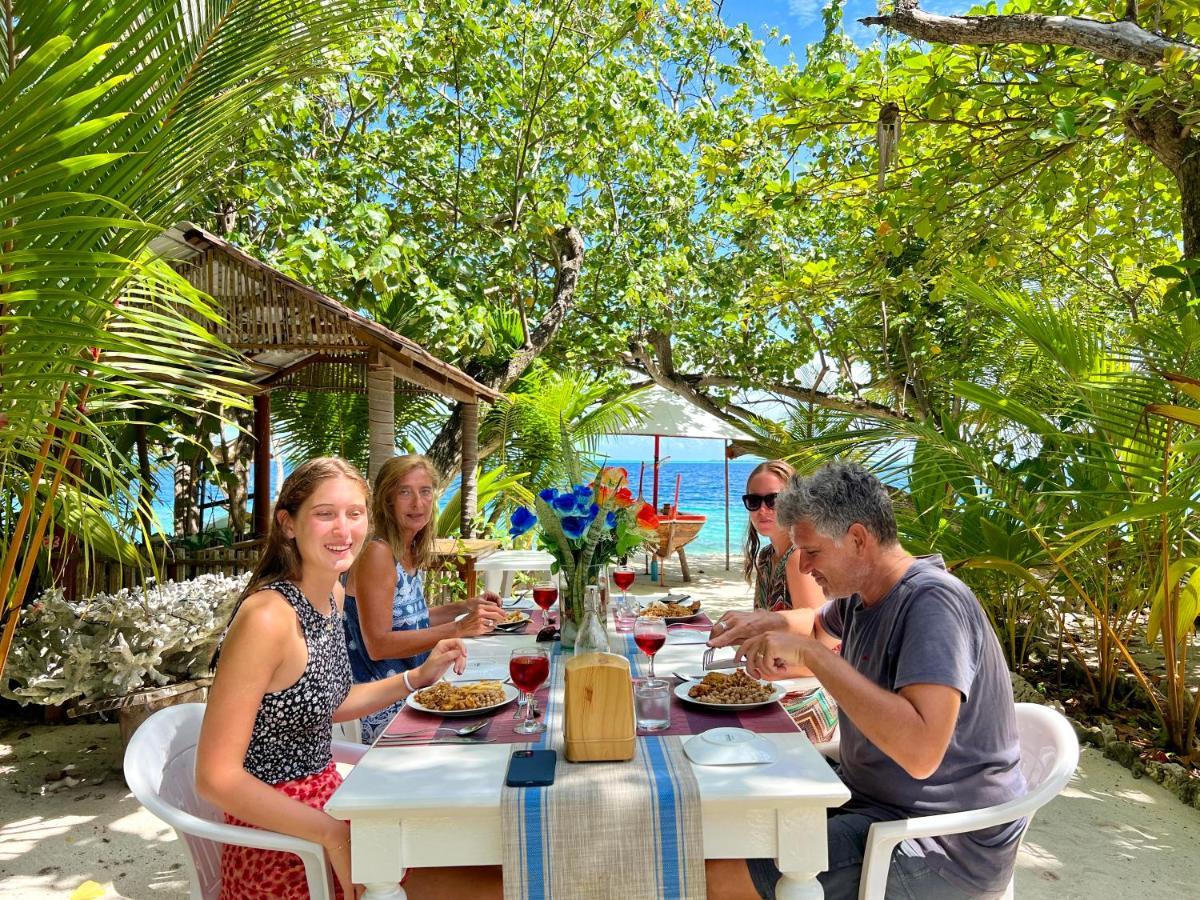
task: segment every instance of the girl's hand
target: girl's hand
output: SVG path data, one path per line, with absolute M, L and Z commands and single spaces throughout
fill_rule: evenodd
M 410 682 L 419 687 L 426 687 L 437 681 L 452 666 L 456 674 L 462 674 L 465 668 L 467 657 L 466 647 L 459 638 L 440 640 L 432 649 L 427 659 L 410 673 Z

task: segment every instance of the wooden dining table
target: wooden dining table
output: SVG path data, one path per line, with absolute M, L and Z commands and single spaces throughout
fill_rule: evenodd
M 399 883 L 408 867 L 499 865 L 502 859 L 501 795 L 510 754 L 522 745 L 509 743 L 436 743 L 411 746 L 372 746 L 325 805 L 328 814 L 351 823 L 352 880 L 365 886 L 367 900 L 401 900 L 407 896 Z M 704 858 L 774 858 L 782 874 L 776 893 L 781 900 L 823 897 L 816 875 L 827 867 L 826 811 L 849 800 L 849 792 L 803 731 L 762 735 L 776 746 L 779 758 L 771 764 L 727 766 L 692 766 L 699 790 Z M 654 661 L 657 674 L 699 671 L 704 645 L 694 632 L 673 631 Z M 468 640 L 468 656 L 473 667 L 505 667 L 512 649 L 538 645 L 533 635 L 497 635 Z M 797 679 L 789 688 L 815 686 L 814 679 Z M 502 708 L 498 715 L 511 716 L 512 705 Z M 562 683 L 551 684 L 561 700 Z M 570 764 L 560 757 L 559 766 L 592 764 Z

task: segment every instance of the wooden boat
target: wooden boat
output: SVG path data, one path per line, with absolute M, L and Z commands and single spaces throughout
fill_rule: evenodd
M 673 553 L 678 554 L 684 583 L 690 581 L 690 574 L 684 550 L 684 546 L 693 540 L 699 533 L 706 521 L 706 515 L 675 512 L 666 509 L 660 516 L 658 528 L 657 545 L 653 551 L 654 555 L 664 562 Z M 659 565 L 659 585 L 665 584 L 665 565 Z

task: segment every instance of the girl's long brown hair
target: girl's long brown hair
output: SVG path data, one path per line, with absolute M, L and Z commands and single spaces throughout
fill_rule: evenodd
M 398 562 L 404 559 L 406 551 L 417 571 L 429 568 L 433 557 L 433 546 L 436 529 L 437 507 L 436 486 L 440 483 L 441 477 L 433 462 L 423 455 L 411 454 L 404 456 L 391 458 L 384 463 L 375 479 L 372 512 L 373 539 L 380 539 L 388 544 L 394 557 Z M 394 500 L 401 481 L 415 470 L 424 470 L 429 476 L 435 488 L 430 521 L 414 535 L 406 548 L 394 511 Z
M 362 488 L 368 508 L 371 504 L 371 491 L 368 482 L 352 464 L 338 457 L 319 457 L 303 463 L 285 479 L 273 510 L 266 545 L 238 602 L 267 585 L 280 580 L 298 580 L 302 573 L 302 563 L 294 539 L 286 537 L 283 532 L 280 513 L 285 511 L 294 519 L 303 503 L 312 496 L 320 483 L 333 477 L 344 477 L 356 482 Z
M 744 575 L 746 582 L 753 585 L 757 563 L 757 557 L 760 547 L 760 537 L 752 522 L 748 521 L 747 530 L 744 546 Z M 747 479 L 747 487 L 752 479 L 759 474 L 767 472 L 779 478 L 786 484 L 796 473 L 794 468 L 788 463 L 781 459 L 772 459 L 761 463 L 753 469 Z

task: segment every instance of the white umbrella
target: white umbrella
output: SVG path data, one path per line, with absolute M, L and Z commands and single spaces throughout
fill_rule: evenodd
M 724 440 L 726 452 L 730 440 L 753 440 L 752 436 L 709 413 L 669 390 L 655 386 L 635 395 L 633 401 L 641 408 L 643 415 L 642 422 L 621 430 L 618 434 L 634 436 L 652 436 L 654 440 L 654 459 L 652 479 L 652 500 L 656 513 L 658 510 L 658 474 L 661 437 L 668 437 Z M 724 455 L 725 474 L 726 570 L 730 565 L 729 502 L 729 480 L 728 451 Z

